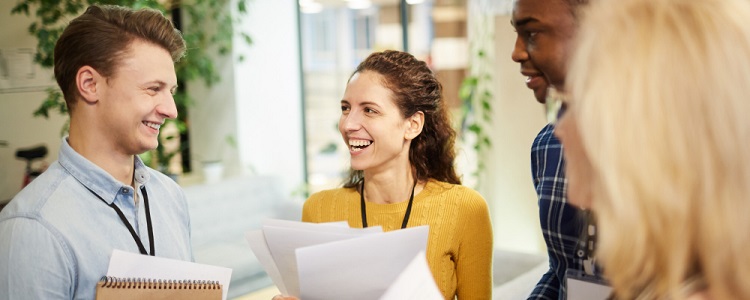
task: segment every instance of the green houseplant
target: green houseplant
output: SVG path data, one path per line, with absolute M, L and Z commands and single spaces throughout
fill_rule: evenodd
M 234 26 L 247 12 L 247 0 L 192 0 L 188 1 L 172 0 L 20 0 L 12 9 L 11 14 L 22 14 L 32 17 L 33 21 L 28 28 L 29 33 L 37 38 L 38 43 L 34 60 L 44 68 L 53 68 L 53 54 L 55 43 L 70 19 L 80 14 L 88 5 L 95 4 L 117 5 L 135 8 L 149 7 L 159 10 L 170 16 L 175 24 L 182 32 L 189 52 L 175 67 L 180 86 L 174 97 L 179 115 L 175 122 L 180 134 L 159 137 L 163 141 L 185 136 L 188 129 L 187 108 L 194 100 L 186 92 L 185 83 L 198 82 L 210 87 L 221 80 L 220 76 L 214 66 L 213 57 L 231 55 L 232 41 L 236 33 L 247 45 L 252 43 L 250 36 L 244 32 L 234 30 Z M 34 116 L 48 118 L 51 113 L 67 114 L 66 105 L 59 88 L 48 88 L 46 97 L 35 112 Z M 167 173 L 166 165 L 174 156 L 187 150 L 187 144 L 183 143 L 174 151 L 167 151 L 160 143 L 159 147 L 143 156 L 145 161 L 154 168 Z M 236 16 L 232 14 L 231 3 L 235 3 Z M 64 134 L 67 130 L 67 123 L 60 133 Z M 240 54 L 237 58 L 241 61 L 244 57 Z
M 486 168 L 485 161 L 492 147 L 491 134 L 493 107 L 492 103 L 495 96 L 493 81 L 495 76 L 493 66 L 495 66 L 494 45 L 494 16 L 489 13 L 491 4 L 487 1 L 470 1 L 468 6 L 469 12 L 468 26 L 469 44 L 469 71 L 459 89 L 459 97 L 462 101 L 462 106 L 460 114 L 460 131 L 462 139 L 473 147 L 478 159 L 472 175 L 476 180 L 475 188 L 479 188 Z M 470 135 L 471 139 L 466 140 Z

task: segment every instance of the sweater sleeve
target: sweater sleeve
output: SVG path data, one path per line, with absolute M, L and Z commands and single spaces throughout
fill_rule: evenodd
M 492 268 L 493 240 L 492 229 L 488 207 L 486 201 L 473 190 L 464 195 L 461 220 L 459 235 L 456 240 L 460 243 L 456 266 L 457 278 L 457 294 L 459 299 L 491 299 L 492 289 Z

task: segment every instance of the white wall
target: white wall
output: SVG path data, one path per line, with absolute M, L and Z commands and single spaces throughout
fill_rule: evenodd
M 515 40 L 515 34 L 510 25 L 510 16 L 504 15 L 495 18 L 495 39 L 496 73 L 494 79 L 497 93 L 493 108 L 493 129 L 491 133 L 493 147 L 486 161 L 486 177 L 480 191 L 490 202 L 496 248 L 533 253 L 541 253 L 546 250 L 542 237 L 538 215 L 537 199 L 533 186 L 530 168 L 530 149 L 536 134 L 546 125 L 543 106 L 536 102 L 531 91 L 526 88 L 519 65 L 511 60 L 510 56 Z
M 277 175 L 284 179 L 284 188 L 289 191 L 300 188 L 304 183 L 304 158 L 300 71 L 296 1 L 252 0 L 249 4 L 249 15 L 244 19 L 243 28 L 253 38 L 254 44 L 249 47 L 235 41 L 236 51 L 246 53 L 246 61 L 235 64 L 235 85 L 239 151 L 240 160 L 244 167 L 249 168 L 258 174 Z
M 15 158 L 15 150 L 43 143 L 47 145 L 49 152 L 45 160 L 50 163 L 56 160 L 61 140 L 60 131 L 67 117 L 54 113 L 49 120 L 31 116 L 46 96 L 39 84 L 46 86 L 56 86 L 51 70 L 43 70 L 35 66 L 36 70 L 33 91 L 17 92 L 10 92 L 6 89 L 0 89 L 0 139 L 10 143 L 7 147 L 0 147 L 0 203 L 7 201 L 20 191 L 25 166 L 24 162 Z M 22 15 L 11 15 L 10 12 L 16 1 L 0 1 L 0 48 L 9 49 L 23 48 L 36 49 L 36 39 L 28 34 L 28 26 L 32 20 Z

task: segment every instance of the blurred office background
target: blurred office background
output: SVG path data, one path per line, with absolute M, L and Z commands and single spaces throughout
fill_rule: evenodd
M 491 207 L 496 249 L 541 256 L 545 250 L 539 227 L 537 207 L 529 166 L 530 146 L 535 135 L 545 124 L 543 108 L 526 88 L 518 66 L 509 57 L 516 37 L 509 23 L 510 0 L 250 0 L 240 26 L 254 40 L 251 45 L 236 40 L 231 50 L 234 55 L 214 59 L 222 80 L 210 88 L 198 83 L 187 82 L 188 93 L 197 101 L 188 107 L 187 151 L 189 168 L 177 176 L 178 182 L 187 189 L 192 205 L 202 208 L 192 226 L 212 226 L 210 220 L 222 218 L 236 222 L 222 225 L 240 232 L 256 228 L 263 217 L 297 218 L 303 201 L 310 193 L 339 186 L 348 167 L 348 155 L 337 128 L 340 111 L 339 101 L 351 72 L 370 52 L 388 49 L 406 50 L 428 63 L 440 78 L 457 127 L 462 129 L 458 165 L 465 184 L 479 190 Z M 50 149 L 44 161 L 51 163 L 56 159 L 66 115 L 54 114 L 47 119 L 31 116 L 44 98 L 46 88 L 55 86 L 51 70 L 39 68 L 32 60 L 37 40 L 26 31 L 32 19 L 23 15 L 10 13 L 15 1 L 1 1 L 0 6 L 0 116 L 0 184 L 0 203 L 6 203 L 20 190 L 25 164 L 14 156 L 17 149 L 43 144 Z M 490 111 L 476 106 L 467 114 L 465 100 L 459 96 L 466 77 L 479 77 L 473 88 L 489 94 Z M 223 256 L 253 256 L 247 245 L 236 245 L 236 250 L 204 249 L 206 259 L 218 259 Z M 227 218 L 233 209 L 237 203 L 255 203 L 245 208 L 255 212 Z M 480 138 L 462 122 L 479 122 L 482 132 Z M 237 292 L 249 292 L 269 285 L 262 280 Z M 477 152 L 473 147 L 486 137 L 492 145 Z M 235 194 L 218 192 L 219 187 L 224 190 L 236 189 Z M 231 14 L 236 7 L 230 5 L 226 8 Z M 211 212 L 216 207 L 223 207 L 223 211 Z M 210 234 L 230 230 L 215 229 Z

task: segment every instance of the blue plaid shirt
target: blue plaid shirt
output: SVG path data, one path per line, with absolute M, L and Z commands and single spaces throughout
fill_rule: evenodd
M 562 153 L 562 146 L 557 138 L 553 134 L 555 125 L 549 124 L 542 129 L 533 142 L 531 152 L 531 165 L 534 184 L 538 196 L 539 214 L 543 236 L 547 246 L 550 267 L 538 283 L 528 299 L 565 299 L 565 273 L 568 268 L 583 270 L 583 260 L 575 255 L 577 243 L 581 236 L 585 223 L 579 214 L 580 210 L 567 203 L 566 191 L 567 185 L 564 169 L 565 164 Z

